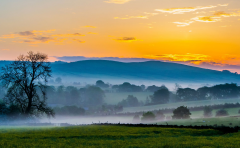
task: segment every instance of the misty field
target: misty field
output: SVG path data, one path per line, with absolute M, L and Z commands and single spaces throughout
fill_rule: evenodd
M 135 112 L 146 111 L 150 111 L 162 109 L 169 108 L 176 108 L 180 106 L 194 107 L 197 106 L 213 105 L 220 104 L 231 103 L 235 103 L 240 102 L 240 99 L 221 99 L 217 100 L 207 100 L 195 101 L 181 102 L 165 104 L 155 105 L 148 106 L 134 107 L 127 107 L 123 109 L 123 112 Z
M 136 127 L 114 126 L 105 126 L 91 125 L 89 126 L 61 127 L 0 127 L 0 147 L 54 147 L 58 148 L 65 147 L 111 147 L 115 148 L 120 147 L 147 147 L 145 148 L 154 147 L 213 147 L 238 147 L 240 144 L 240 133 L 224 134 L 221 131 L 209 129 L 204 130 L 190 129 L 161 128 L 159 127 Z

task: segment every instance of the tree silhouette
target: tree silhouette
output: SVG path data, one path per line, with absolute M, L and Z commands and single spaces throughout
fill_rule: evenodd
M 170 93 L 169 90 L 164 88 L 165 89 L 161 89 L 155 92 L 154 93 L 152 97 L 151 96 L 152 103 L 160 104 L 164 104 L 169 102 L 169 97 Z
M 4 99 L 6 103 L 17 106 L 20 110 L 21 114 L 26 117 L 33 116 L 37 116 L 45 114 L 49 117 L 54 116 L 54 112 L 51 108 L 47 107 L 46 100 L 47 100 L 46 93 L 46 84 L 50 76 L 51 78 L 51 69 L 50 64 L 47 60 L 47 55 L 40 53 L 34 53 L 30 51 L 27 55 L 21 55 L 13 62 L 8 65 L 2 68 L 1 77 L 0 75 L 2 85 L 7 88 L 7 93 Z
M 143 117 L 140 119 L 143 121 L 150 121 L 155 120 L 155 116 L 152 112 L 148 111 L 149 112 L 143 113 Z
M 181 106 L 179 107 L 173 111 L 173 115 L 172 118 L 175 119 L 189 119 L 191 114 L 188 108 L 184 106 Z

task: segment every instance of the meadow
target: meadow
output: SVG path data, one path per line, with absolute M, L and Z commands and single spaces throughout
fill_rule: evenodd
M 223 134 L 221 131 L 210 129 L 204 129 L 200 130 L 196 129 L 165 128 L 155 127 L 131 127 L 111 125 L 112 126 L 98 125 L 91 125 L 87 126 L 61 127 L 0 127 L 0 147 L 8 148 L 17 147 L 27 147 L 31 148 L 46 147 L 57 148 L 74 147 L 110 147 L 114 148 L 127 147 L 131 148 L 134 147 L 165 147 L 163 148 L 173 147 L 188 148 L 192 147 L 196 148 L 201 147 L 238 147 L 240 144 L 240 133 Z

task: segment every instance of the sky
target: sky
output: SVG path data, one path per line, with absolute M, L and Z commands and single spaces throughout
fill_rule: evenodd
M 159 60 L 169 62 L 176 62 L 214 69 L 214 67 L 240 72 L 240 31 L 240 0 L 136 0 L 37 0 L 2 0 L 0 7 L 0 60 L 14 60 L 19 54 L 25 54 L 29 51 L 40 52 L 48 54 L 50 62 L 59 60 L 63 57 L 83 56 L 87 58 L 99 57 L 128 58 L 138 58 Z

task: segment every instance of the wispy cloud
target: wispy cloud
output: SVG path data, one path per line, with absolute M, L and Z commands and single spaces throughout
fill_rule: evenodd
M 196 21 L 201 22 L 216 22 L 221 20 L 221 17 L 209 16 L 200 16 L 190 19 Z
M 213 13 L 215 14 L 213 15 L 218 16 L 227 17 L 236 16 L 240 16 L 240 13 L 234 13 L 236 12 L 228 13 L 224 12 L 226 11 L 217 11 Z
M 0 38 L 9 39 L 15 39 L 11 42 L 17 43 L 21 43 L 36 44 L 44 43 L 55 42 L 57 45 L 57 43 L 61 43 L 68 39 L 69 38 L 84 36 L 86 35 L 84 35 L 79 33 L 67 34 L 54 34 L 52 33 L 56 30 L 34 30 L 32 31 L 26 31 L 20 32 L 13 34 L 2 35 Z
M 228 6 L 230 4 L 218 4 L 218 6 Z
M 84 43 L 86 42 L 79 39 L 73 39 L 73 40 L 78 42 L 80 43 Z
M 186 21 L 184 22 L 173 22 L 173 23 L 177 24 L 178 27 L 183 27 L 188 26 L 194 22 L 195 21 Z
M 109 3 L 120 4 L 124 4 L 129 2 L 133 0 L 107 0 L 109 1 L 105 1 L 103 2 Z
M 120 42 L 130 42 L 137 41 L 139 40 L 134 37 L 121 37 L 123 38 L 113 39 Z
M 196 7 L 190 7 L 176 8 L 162 9 L 158 9 L 154 10 L 157 11 L 164 13 L 177 14 L 183 14 L 189 12 L 193 12 L 199 10 L 207 9 L 211 9 L 216 7 L 218 6 L 208 6 L 202 7 L 204 6 L 200 6 Z
M 192 63 L 197 64 L 201 63 L 203 61 L 207 61 L 209 57 L 208 55 L 200 54 L 194 54 L 189 53 L 185 54 L 169 54 L 153 55 L 148 55 L 146 56 L 152 59 L 167 61 L 184 62 L 188 62 Z
M 72 34 L 56 34 L 51 36 L 62 37 L 71 37 L 82 36 L 86 36 L 84 34 L 76 33 Z

